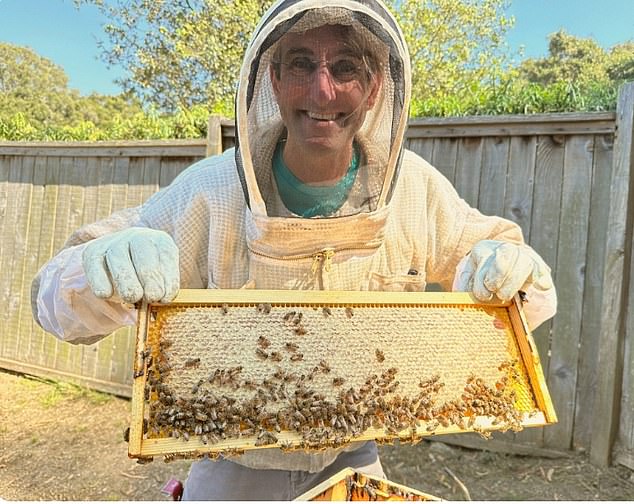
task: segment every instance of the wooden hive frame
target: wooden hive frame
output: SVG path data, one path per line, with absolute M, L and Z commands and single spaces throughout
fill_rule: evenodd
M 293 500 L 300 501 L 338 501 L 369 500 L 384 501 L 388 500 L 415 501 L 441 501 L 438 497 L 392 482 L 386 479 L 380 479 L 347 467 Z
M 486 436 L 488 432 L 556 423 L 556 415 L 547 389 L 536 346 L 528 328 L 519 295 L 507 303 L 481 303 L 466 293 L 433 293 L 234 290 L 181 290 L 171 304 L 143 304 L 139 309 L 128 456 L 147 461 L 158 455 L 169 459 L 237 453 L 250 449 L 271 448 L 317 450 L 368 439 L 418 442 L 423 436 L 476 431 Z M 221 430 L 207 416 L 221 410 L 202 410 L 207 401 L 241 403 L 230 394 L 243 394 L 243 405 L 248 382 L 259 395 L 266 385 L 277 394 L 272 376 L 278 377 L 280 391 L 289 375 L 295 377 L 288 399 L 269 399 L 269 407 L 257 406 L 260 424 L 253 426 L 248 418 L 234 420 L 233 431 Z M 293 398 L 308 395 L 324 407 L 306 422 L 309 411 Z M 335 363 L 332 374 L 324 361 L 323 356 Z M 372 341 L 372 348 L 359 348 L 365 340 Z M 357 377 L 342 385 L 348 376 Z M 437 347 L 445 349 L 435 355 Z

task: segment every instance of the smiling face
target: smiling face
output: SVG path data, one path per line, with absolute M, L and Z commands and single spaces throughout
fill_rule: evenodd
M 295 154 L 318 156 L 350 156 L 353 139 L 363 124 L 367 112 L 373 106 L 380 88 L 380 77 L 378 73 L 370 71 L 359 48 L 350 42 L 349 29 L 343 26 L 327 25 L 301 33 L 290 33 L 284 36 L 276 53 L 278 59 L 271 66 L 270 74 L 273 88 L 283 121 L 288 131 L 285 156 Z

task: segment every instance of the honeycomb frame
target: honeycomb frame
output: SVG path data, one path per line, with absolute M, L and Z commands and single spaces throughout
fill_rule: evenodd
M 172 303 L 142 303 L 138 313 L 129 449 L 129 456 L 144 461 L 160 455 L 167 459 L 239 454 L 246 450 L 277 447 L 286 450 L 324 450 L 363 440 L 417 442 L 425 436 L 475 431 L 486 437 L 490 431 L 548 425 L 557 421 L 534 342 L 522 310 L 522 299 L 518 296 L 506 303 L 482 303 L 466 293 L 233 290 L 181 290 Z M 218 423 L 212 419 L 218 412 L 225 414 Z M 372 343 L 366 348 L 358 347 L 366 340 Z

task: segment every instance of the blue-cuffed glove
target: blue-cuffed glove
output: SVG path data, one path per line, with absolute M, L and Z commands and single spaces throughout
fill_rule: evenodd
M 530 286 L 541 291 L 546 291 L 554 287 L 549 267 L 533 249 L 526 245 L 519 245 L 507 242 L 490 240 L 484 240 L 477 243 L 467 257 L 465 265 L 454 283 L 454 290 L 472 292 L 476 298 L 482 301 L 487 301 L 492 299 L 494 295 L 503 301 L 508 301 L 520 290 L 526 291 Z
M 82 260 L 83 268 L 90 288 L 97 297 L 105 299 L 114 298 L 129 303 L 134 303 L 142 299 L 151 302 L 170 302 L 176 295 L 179 288 L 179 250 L 170 235 L 162 231 L 136 227 L 113 233 L 89 242 L 83 253 Z

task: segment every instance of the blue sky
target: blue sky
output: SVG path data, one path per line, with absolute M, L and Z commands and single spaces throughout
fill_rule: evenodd
M 114 94 L 120 90 L 112 80 L 123 75 L 123 71 L 118 68 L 108 69 L 98 58 L 97 40 L 104 38 L 101 26 L 105 21 L 95 7 L 83 6 L 77 11 L 72 0 L 0 0 L 0 41 L 30 47 L 43 56 L 50 59 L 63 68 L 69 77 L 69 85 L 84 94 L 95 92 Z M 607 48 L 617 43 L 634 39 L 634 0 L 512 0 L 509 12 L 516 20 L 515 26 L 506 39 L 514 50 L 523 45 L 525 57 L 538 57 L 547 54 L 547 35 L 562 28 L 573 35 L 593 38 L 601 45 Z

